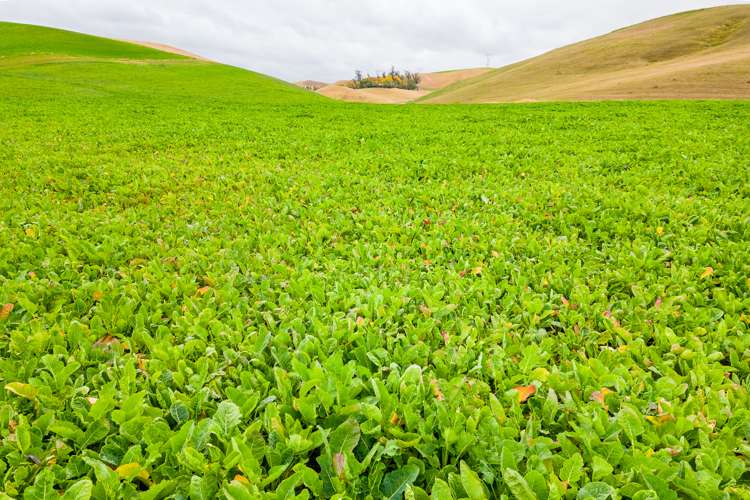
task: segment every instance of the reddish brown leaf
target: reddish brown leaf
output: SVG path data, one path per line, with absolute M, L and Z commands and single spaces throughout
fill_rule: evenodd
M 662 299 L 661 297 L 657 297 L 657 298 L 654 305 L 655 309 L 659 310 L 662 304 Z
M 606 396 L 613 392 L 609 389 L 605 387 L 598 391 L 594 391 L 591 395 L 591 399 L 599 403 L 605 410 L 609 409 L 605 401 Z
M 400 420 L 398 415 L 396 412 L 392 412 L 390 419 L 391 420 L 389 420 L 392 425 L 398 425 L 398 424 Z
M 94 347 L 108 347 L 113 345 L 117 345 L 121 342 L 118 339 L 110 335 L 106 335 L 106 336 L 101 338 L 94 343 Z
M 448 345 L 449 341 L 450 338 L 448 333 L 444 330 L 440 332 L 440 334 L 442 337 L 445 345 Z
M 440 388 L 438 381 L 436 379 L 432 379 L 430 382 L 432 389 L 433 394 L 435 398 L 439 401 L 441 401 L 445 400 L 445 397 L 443 393 Z
M 204 287 L 199 288 L 196 293 L 201 296 L 203 296 L 206 294 L 210 291 L 210 287 L 208 286 L 202 286 Z
M 5 303 L 0 310 L 0 320 L 4 320 L 7 319 L 14 308 L 14 304 L 10 303 Z
M 533 395 L 536 393 L 536 386 L 532 385 L 526 386 L 520 386 L 514 387 L 518 394 L 518 399 L 519 403 L 523 403 L 529 399 Z

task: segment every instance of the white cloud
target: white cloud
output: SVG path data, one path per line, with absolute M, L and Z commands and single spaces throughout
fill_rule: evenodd
M 507 64 L 573 42 L 658 16 L 690 9 L 720 5 L 726 1 L 696 0 L 536 0 L 464 0 L 460 2 L 440 0 L 212 0 L 129 0 L 0 0 L 0 19 L 54 26 L 109 37 L 152 41 L 170 44 L 219 61 L 244 67 L 289 80 L 314 79 L 329 81 L 351 77 L 355 69 L 373 71 L 386 69 L 393 65 L 404 69 L 427 71 L 484 65 L 489 53 L 493 67 Z

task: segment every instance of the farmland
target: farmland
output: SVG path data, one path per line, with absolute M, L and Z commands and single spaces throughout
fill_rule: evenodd
M 452 499 L 513 498 L 750 498 L 750 419 L 750 104 L 737 101 L 676 101 L 503 105 L 385 106 L 339 103 L 259 74 L 132 45 L 27 26 L 0 24 L 0 407 L 0 488 L 5 498 L 416 498 Z

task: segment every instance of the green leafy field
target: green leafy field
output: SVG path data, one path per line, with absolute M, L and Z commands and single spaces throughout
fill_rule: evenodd
M 24 27 L 0 23 L 0 384 L 0 488 L 6 496 L 36 499 L 138 498 L 435 498 L 603 499 L 750 498 L 750 104 L 735 102 L 681 102 L 465 106 L 380 106 L 341 104 L 247 71 L 76 37 L 65 60 L 44 44 L 23 51 Z

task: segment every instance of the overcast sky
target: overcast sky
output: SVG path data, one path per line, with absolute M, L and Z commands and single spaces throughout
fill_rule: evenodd
M 421 72 L 467 67 L 485 66 L 488 54 L 492 66 L 501 66 L 570 43 L 655 17 L 681 11 L 724 4 L 729 2 L 703 0 L 312 0 L 0 0 L 0 20 L 32 23 L 58 27 L 109 37 L 160 42 L 176 46 L 218 61 L 247 68 L 288 80 L 315 79 L 325 81 L 352 78 L 355 68 L 371 72 L 395 67 Z

